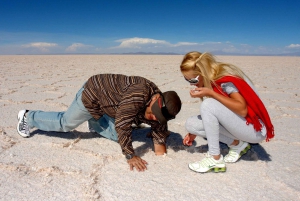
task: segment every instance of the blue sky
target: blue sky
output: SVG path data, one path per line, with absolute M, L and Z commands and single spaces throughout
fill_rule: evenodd
M 99 0 L 95 1 L 33 0 L 0 0 L 0 54 L 35 54 L 96 53 L 96 54 L 140 52 L 170 52 L 184 54 L 190 51 L 207 51 L 222 54 L 276 55 L 281 54 L 300 55 L 300 0 L 182 0 Z

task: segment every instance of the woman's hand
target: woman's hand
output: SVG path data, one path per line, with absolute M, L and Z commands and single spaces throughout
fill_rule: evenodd
M 206 97 L 210 97 L 213 92 L 213 90 L 205 87 L 201 87 L 199 88 L 195 88 L 191 90 L 190 89 L 190 93 L 191 97 L 196 98 L 202 98 L 206 96 Z
M 192 143 L 196 137 L 196 135 L 188 133 L 183 140 L 183 144 L 187 146 L 191 146 L 192 144 Z

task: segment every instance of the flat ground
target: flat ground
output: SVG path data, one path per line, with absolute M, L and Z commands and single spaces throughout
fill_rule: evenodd
M 207 149 L 207 142 L 201 138 L 196 138 L 196 143 L 189 148 L 182 145 L 182 138 L 186 133 L 184 126 L 186 120 L 189 116 L 198 114 L 201 102 L 188 96 L 190 87 L 179 72 L 179 65 L 183 56 L 111 55 L 56 55 L 51 56 L 0 56 L 0 109 L 2 117 L 0 123 L 0 200 L 169 200 L 300 200 L 300 171 L 299 167 L 300 149 L 299 121 L 300 117 L 300 57 L 264 57 L 218 56 L 219 60 L 232 63 L 243 69 L 250 77 L 255 84 L 273 122 L 276 136 L 269 142 L 253 145 L 252 149 L 235 164 L 228 164 L 226 173 L 212 173 L 200 174 L 192 172 L 187 167 L 188 163 L 202 159 Z M 144 172 L 130 171 L 118 144 L 88 132 L 85 123 L 70 133 L 45 132 L 33 129 L 31 138 L 22 138 L 16 133 L 17 113 L 20 109 L 36 109 L 50 111 L 62 111 L 67 109 L 81 85 L 91 76 L 99 73 L 117 73 L 142 76 L 151 80 L 159 86 L 162 91 L 175 90 L 182 98 L 183 106 L 177 118 L 169 122 L 169 129 L 172 133 L 168 139 L 168 155 L 164 157 L 155 156 L 151 140 L 145 137 L 149 129 L 136 130 L 133 135 L 135 152 L 149 163 L 148 170 Z M 221 145 L 223 155 L 228 151 L 227 146 Z

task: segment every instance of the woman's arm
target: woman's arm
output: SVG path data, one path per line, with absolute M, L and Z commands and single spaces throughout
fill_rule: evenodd
M 213 98 L 217 100 L 231 110 L 237 114 L 243 117 L 245 117 L 247 114 L 247 105 L 245 100 L 242 95 L 238 92 L 234 92 L 229 95 L 229 97 L 224 96 L 215 92 L 211 89 L 204 87 L 200 87 L 202 88 L 196 88 L 190 92 L 191 96 L 194 97 L 198 97 L 200 98 L 204 97 L 204 96 Z

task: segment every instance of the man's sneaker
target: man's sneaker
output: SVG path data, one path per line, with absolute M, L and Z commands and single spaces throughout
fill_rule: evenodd
M 227 163 L 233 163 L 235 162 L 251 148 L 251 145 L 248 143 L 240 140 L 238 145 L 234 146 L 229 146 L 229 153 L 224 157 L 224 161 Z
M 188 165 L 190 169 L 196 172 L 203 173 L 211 171 L 216 172 L 225 172 L 226 170 L 226 166 L 224 162 L 222 154 L 219 160 L 215 160 L 209 153 L 207 153 L 205 158 L 200 161 L 193 163 L 191 163 Z
M 25 115 L 26 111 L 27 110 L 20 110 L 18 114 L 18 119 L 17 130 L 20 136 L 21 135 L 23 137 L 29 137 L 30 135 L 29 127 L 27 123 Z
M 96 132 L 90 125 L 88 120 L 87 122 L 87 127 L 89 130 L 89 132 L 95 133 Z
M 151 126 L 147 124 L 143 123 L 142 123 L 138 125 L 137 126 L 134 122 L 131 126 L 133 129 L 137 129 L 146 128 L 150 128 Z

